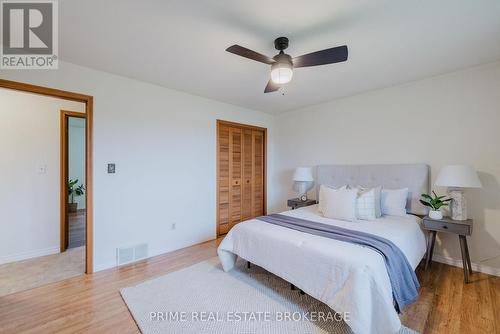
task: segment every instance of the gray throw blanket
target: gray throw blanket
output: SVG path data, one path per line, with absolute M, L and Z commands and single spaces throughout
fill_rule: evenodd
M 378 236 L 363 232 L 351 230 L 331 225 L 311 221 L 279 214 L 270 214 L 272 215 L 258 217 L 256 219 L 269 223 L 303 232 L 328 238 L 360 245 L 375 250 L 383 256 L 388 274 L 392 287 L 392 292 L 396 310 L 399 313 L 408 305 L 416 301 L 418 294 L 418 290 L 420 286 L 416 275 L 403 252 L 393 243 L 389 240 Z

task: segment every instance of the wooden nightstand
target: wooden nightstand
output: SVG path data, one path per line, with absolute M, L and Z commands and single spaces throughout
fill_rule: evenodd
M 427 217 L 423 217 L 423 228 L 430 232 L 427 248 L 427 252 L 425 270 L 427 270 L 431 263 L 432 259 L 434 246 L 437 232 L 443 232 L 457 234 L 459 238 L 461 250 L 464 274 L 464 282 L 469 284 L 469 274 L 472 274 L 472 271 L 469 253 L 466 236 L 470 236 L 472 233 L 472 218 L 465 221 L 456 221 L 448 217 L 438 220 Z
M 297 208 L 304 207 L 312 205 L 317 204 L 317 201 L 312 199 L 308 199 L 305 201 L 303 201 L 299 198 L 295 198 L 293 199 L 288 199 L 287 202 L 287 206 L 292 208 L 292 210 L 296 209 Z

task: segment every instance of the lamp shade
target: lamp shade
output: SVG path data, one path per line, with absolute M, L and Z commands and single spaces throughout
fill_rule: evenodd
M 310 182 L 314 180 L 313 178 L 312 171 L 310 167 L 299 167 L 297 168 L 296 168 L 293 176 L 293 180 L 296 181 L 306 182 Z
M 481 188 L 482 185 L 475 169 L 470 166 L 464 165 L 450 165 L 443 167 L 439 173 L 435 183 L 436 186 L 452 187 L 461 188 Z

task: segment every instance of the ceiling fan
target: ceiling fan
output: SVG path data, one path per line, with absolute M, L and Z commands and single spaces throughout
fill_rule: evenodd
M 331 48 L 307 54 L 293 58 L 283 51 L 289 46 L 289 40 L 285 37 L 280 37 L 274 40 L 275 48 L 280 52 L 272 58 L 238 45 L 233 45 L 227 48 L 225 51 L 266 64 L 271 65 L 271 78 L 265 88 L 264 93 L 277 91 L 283 85 L 291 81 L 294 68 L 315 66 L 343 62 L 347 60 L 348 56 L 348 49 L 346 45 Z

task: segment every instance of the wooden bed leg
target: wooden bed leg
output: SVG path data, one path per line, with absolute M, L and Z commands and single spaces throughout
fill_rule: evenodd
M 247 261 L 247 268 L 250 269 L 251 265 L 250 261 Z
M 291 290 L 295 290 L 296 289 L 294 285 L 292 284 L 290 284 L 290 286 Z

